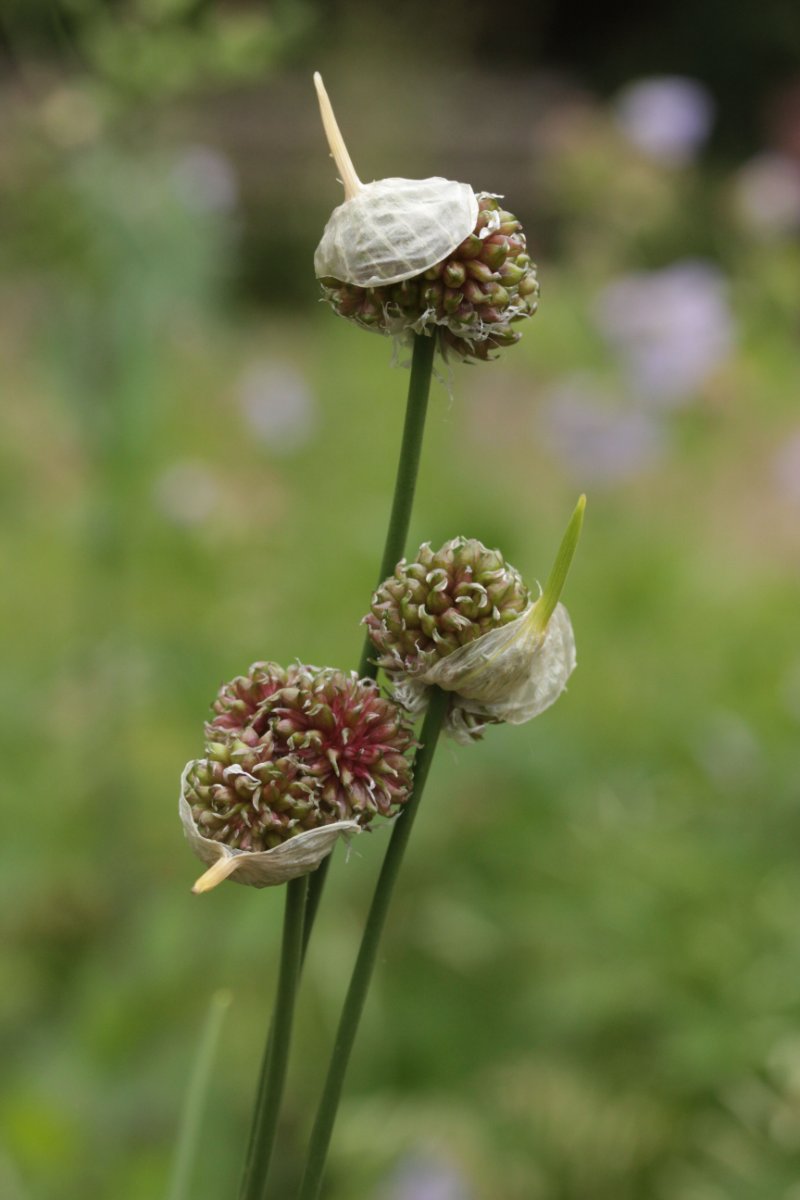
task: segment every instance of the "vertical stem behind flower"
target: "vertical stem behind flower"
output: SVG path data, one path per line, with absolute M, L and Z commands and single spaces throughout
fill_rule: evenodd
M 377 583 L 389 575 L 404 553 L 413 504 L 424 433 L 436 341 L 434 337 L 415 334 L 405 420 L 389 524 Z M 261 1066 L 256 1105 L 240 1195 L 241 1200 L 257 1200 L 262 1193 L 257 1188 L 265 1186 L 285 1070 L 284 1064 L 277 1093 L 277 1077 L 273 1067 L 273 1049 L 279 1042 L 276 1009 L 268 1035 Z M 301 966 L 307 949 L 331 860 L 329 855 L 307 879 L 308 884 L 299 961 Z M 366 637 L 358 669 L 359 678 L 376 678 L 378 668 L 370 661 L 374 648 Z M 264 1128 L 268 1115 L 273 1131 L 265 1138 Z M 274 1114 L 265 1114 L 268 1093 Z M 284 930 L 284 952 L 287 936 Z M 419 759 L 416 769 L 419 778 Z M 287 894 L 287 918 L 289 898 Z
M 421 734 L 421 743 L 415 761 L 415 780 L 412 795 L 397 819 L 376 887 L 341 1016 L 323 1092 L 311 1137 L 305 1171 L 298 1200 L 318 1200 L 326 1159 L 348 1063 L 373 971 L 379 942 L 394 887 L 421 798 L 449 700 L 448 694 L 434 687 Z
M 434 355 L 437 343 L 436 337 L 418 334 L 414 336 L 413 352 L 406 413 L 392 508 L 382 560 L 376 585 L 392 573 L 398 561 L 404 556 L 414 497 L 424 432 Z M 373 650 L 367 637 L 362 658 L 364 670 L 358 674 L 376 674 L 376 669 L 370 671 L 367 665 Z
M 281 1099 L 285 1080 L 292 1026 L 296 991 L 302 956 L 304 917 L 309 876 L 303 876 L 287 883 L 281 957 L 275 1005 L 271 1027 L 265 1048 L 249 1146 L 240 1192 L 240 1200 L 262 1200 L 275 1140 Z
M 434 337 L 417 334 L 414 338 L 412 361 L 403 434 L 399 458 L 392 506 L 382 559 L 377 580 L 378 584 L 393 572 L 397 563 L 404 555 L 413 504 L 425 426 L 436 341 Z M 330 855 L 310 877 L 303 951 L 307 946 L 331 861 Z M 378 667 L 370 660 L 375 652 L 368 635 L 364 642 L 358 669 L 359 678 L 376 678 Z

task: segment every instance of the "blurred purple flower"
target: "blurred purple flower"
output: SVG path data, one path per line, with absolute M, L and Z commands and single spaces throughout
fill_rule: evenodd
M 306 379 L 300 370 L 291 363 L 265 361 L 251 366 L 244 374 L 238 386 L 238 398 L 243 417 L 251 432 L 274 453 L 279 455 L 290 454 L 301 448 L 312 438 L 317 428 L 318 418 L 316 402 Z
M 787 156 L 774 153 L 765 153 L 752 158 L 740 168 L 734 180 L 734 192 L 737 209 L 746 223 L 755 234 L 768 237 L 789 234 L 800 228 L 800 164 Z
M 664 450 L 664 436 L 660 423 L 651 414 L 634 409 L 621 409 L 612 405 L 609 397 L 603 395 L 588 377 L 574 376 L 565 380 L 550 392 L 544 409 L 544 436 L 548 443 L 577 481 L 609 486 L 644 473 L 659 460 Z
M 635 273 L 615 279 L 601 291 L 595 306 L 595 321 L 601 332 L 620 355 L 632 388 L 646 400 L 673 405 L 689 399 L 710 373 L 727 359 L 735 340 L 735 328 L 727 297 L 726 277 L 709 262 L 686 260 L 657 271 Z
M 163 471 L 156 481 L 154 488 L 156 507 L 171 521 L 179 525 L 195 525 L 207 520 L 219 503 L 219 487 L 208 468 L 200 462 L 186 460 L 173 463 Z
M 471 1195 L 461 1174 L 451 1165 L 433 1157 L 425 1156 L 415 1156 L 402 1162 L 392 1175 L 388 1185 L 381 1193 L 381 1200 L 471 1200 Z
M 650 156 L 671 165 L 680 165 L 691 160 L 708 137 L 713 122 L 714 104 L 707 90 L 695 80 L 678 76 L 664 76 L 640 80 L 625 87 L 618 95 L 615 102 L 616 119 L 627 138 L 639 149 Z
M 232 165 L 221 152 L 211 147 L 199 144 L 186 147 L 180 154 L 173 167 L 172 176 L 179 197 L 186 207 L 196 212 L 229 212 L 235 207 L 238 197 L 238 186 Z
M 773 461 L 773 477 L 781 495 L 791 503 L 800 507 L 800 427 L 788 437 L 776 454 Z

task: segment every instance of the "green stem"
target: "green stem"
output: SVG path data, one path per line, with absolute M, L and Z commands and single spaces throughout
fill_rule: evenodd
M 391 573 L 404 552 L 410 522 L 425 426 L 436 339 L 415 334 L 404 427 L 390 519 L 377 583 Z M 273 1047 L 279 1044 L 276 1011 L 269 1030 L 261 1066 L 256 1103 L 240 1198 L 244 1200 L 258 1200 L 258 1179 L 264 1183 L 274 1140 L 274 1128 L 285 1072 L 284 1063 L 277 1093 L 278 1080 L 273 1077 Z M 329 855 L 309 877 L 299 959 L 300 967 L 304 960 L 331 861 Z M 371 643 L 366 637 L 358 669 L 359 678 L 376 678 L 378 668 L 370 661 L 373 651 Z M 268 1144 L 264 1144 L 265 1105 L 268 1094 L 275 1113 L 268 1117 L 274 1126 Z
M 276 1135 L 280 1104 L 285 1080 L 292 1026 L 296 991 L 302 956 L 304 916 L 309 876 L 302 876 L 287 883 L 280 965 L 272 1024 L 265 1048 L 246 1164 L 240 1190 L 240 1200 L 262 1200 Z
M 301 962 L 304 960 L 319 905 L 327 876 L 332 856 L 331 854 L 321 862 L 319 866 L 309 878 L 309 886 L 303 934 L 302 957 Z
M 376 585 L 392 574 L 397 563 L 404 555 L 414 497 L 424 431 L 436 341 L 436 337 L 417 334 L 414 338 L 405 422 L 397 472 L 393 502 L 382 560 Z M 366 637 L 358 670 L 359 676 L 375 678 L 378 669 L 369 661 L 374 652 L 370 639 Z
M 436 341 L 435 337 L 415 334 L 407 400 L 406 413 L 391 512 L 380 569 L 377 580 L 378 585 L 392 573 L 397 563 L 404 555 L 413 504 L 425 426 Z M 309 884 L 303 952 L 305 954 L 331 861 L 330 855 L 311 876 Z M 371 660 L 374 650 L 370 639 L 366 636 L 358 668 L 358 678 L 376 678 L 378 668 Z
M 415 782 L 412 795 L 396 821 L 376 887 L 341 1016 L 324 1088 L 311 1137 L 305 1172 L 297 1200 L 318 1200 L 326 1159 L 348 1063 L 375 964 L 378 946 L 393 890 L 419 805 L 449 699 L 448 694 L 438 689 L 433 689 L 415 763 Z
M 274 1015 L 268 1029 L 267 1038 L 262 1058 L 256 1094 L 256 1105 L 246 1155 L 246 1162 L 243 1186 L 253 1169 L 253 1159 L 260 1126 L 259 1106 L 263 1105 L 267 1086 L 267 1078 L 270 1066 L 274 1033 Z M 320 865 L 314 873 L 306 877 L 308 884 L 303 925 L 303 933 L 300 951 L 300 970 L 304 961 L 318 906 L 320 902 L 330 860 L 330 855 Z

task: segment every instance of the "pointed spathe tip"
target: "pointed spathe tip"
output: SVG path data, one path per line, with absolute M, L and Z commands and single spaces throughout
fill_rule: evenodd
M 331 154 L 339 171 L 345 194 L 345 201 L 354 198 L 361 190 L 363 186 L 356 172 L 340 131 L 320 72 L 316 71 L 313 76 L 315 87 L 317 93 L 323 126 Z
M 242 861 L 241 856 L 222 855 L 213 865 L 196 880 L 191 890 L 194 894 L 202 894 L 216 887 L 233 873 Z
M 563 537 L 552 569 L 539 599 L 534 607 L 535 615 L 535 625 L 541 632 L 545 629 L 559 601 L 581 533 L 586 503 L 586 495 L 581 493 Z

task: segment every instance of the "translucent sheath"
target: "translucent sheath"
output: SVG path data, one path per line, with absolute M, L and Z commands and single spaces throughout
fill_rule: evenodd
M 272 849 L 265 851 L 245 851 L 232 848 L 219 841 L 206 837 L 199 832 L 191 808 L 184 795 L 185 778 L 193 765 L 191 761 L 182 773 L 179 806 L 180 818 L 188 841 L 193 851 L 209 868 L 194 885 L 193 891 L 201 892 L 209 890 L 228 877 L 239 883 L 260 888 L 279 885 L 315 870 L 333 849 L 339 838 L 361 833 L 361 827 L 354 821 L 340 821 L 296 834 Z
M 478 215 L 478 199 L 469 184 L 434 177 L 422 180 L 389 178 L 363 185 L 357 193 L 334 210 L 327 223 L 313 262 L 318 278 L 330 278 L 361 287 L 374 287 L 392 284 L 418 276 L 450 255 L 474 229 Z
M 521 724 L 535 717 L 558 699 L 576 665 L 575 641 L 569 616 L 563 605 L 558 604 L 543 633 L 536 626 L 536 604 L 510 624 L 486 634 L 439 661 L 421 677 L 425 683 L 458 693 L 463 708 L 477 714 L 493 717 L 511 724 Z

